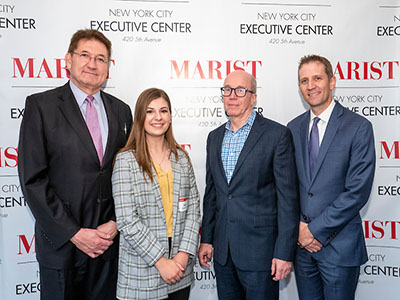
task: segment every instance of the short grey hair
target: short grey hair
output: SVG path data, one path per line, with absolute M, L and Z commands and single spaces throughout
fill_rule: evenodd
M 250 74 L 249 74 L 251 77 L 251 89 L 255 94 L 257 91 L 257 82 L 254 76 Z

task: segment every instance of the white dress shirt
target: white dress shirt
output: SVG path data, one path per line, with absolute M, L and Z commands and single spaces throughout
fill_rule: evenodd
M 335 105 L 335 101 L 333 99 L 332 101 L 328 107 L 318 116 L 320 120 L 317 124 L 319 136 L 319 145 L 321 145 L 326 129 L 328 122 L 333 110 Z M 309 133 L 308 138 L 310 138 L 310 134 L 313 123 L 315 117 L 317 117 L 312 111 L 310 108 L 310 114 Z

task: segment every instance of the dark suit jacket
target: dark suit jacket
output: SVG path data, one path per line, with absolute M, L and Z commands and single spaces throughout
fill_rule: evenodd
M 310 115 L 308 111 L 294 119 L 288 125 L 293 135 L 296 153 L 296 159 L 300 188 L 301 210 L 301 221 L 308 223 L 310 231 L 324 246 L 322 250 L 312 254 L 316 259 L 326 261 L 341 266 L 357 266 L 367 262 L 367 255 L 359 210 L 368 202 L 374 176 L 375 166 L 375 150 L 373 132 L 371 123 L 363 117 L 346 109 L 338 103 L 336 103 L 328 123 L 318 154 L 314 177 L 310 179 L 309 168 L 308 145 L 308 138 Z
M 129 106 L 109 94 L 101 92 L 107 115 L 109 131 L 107 145 L 101 165 L 84 119 L 68 83 L 61 87 L 41 93 L 29 96 L 26 101 L 23 121 L 21 125 L 19 144 L 19 157 L 18 170 L 23 193 L 36 220 L 35 231 L 37 258 L 41 265 L 51 268 L 65 268 L 82 263 L 89 257 L 76 248 L 69 240 L 81 228 L 94 228 L 110 220 L 115 220 L 115 214 L 111 186 L 112 165 L 115 154 L 125 143 L 129 134 L 132 122 L 131 112 Z M 102 256 L 107 260 L 116 257 L 118 253 L 118 239 L 113 244 Z
M 214 250 L 214 260 L 223 265 L 227 261 L 228 243 L 231 255 L 236 267 L 244 270 L 259 271 L 270 271 L 272 258 L 277 258 L 288 261 L 293 261 L 298 234 L 299 212 L 297 180 L 292 139 L 290 132 L 286 127 L 257 114 L 251 130 L 238 159 L 230 184 L 227 181 L 221 159 L 221 150 L 225 129 L 224 124 L 209 134 L 207 144 L 206 183 L 206 189 L 203 203 L 202 242 L 213 244 Z

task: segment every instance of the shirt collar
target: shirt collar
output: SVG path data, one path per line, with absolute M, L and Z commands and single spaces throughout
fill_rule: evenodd
M 77 102 L 80 108 L 83 105 L 88 95 L 80 89 L 70 80 L 69 83 L 70 83 L 70 87 Z M 98 93 L 93 94 L 95 101 L 101 101 L 100 91 L 96 92 Z
M 253 109 L 251 114 L 244 125 L 240 128 L 239 127 L 238 131 L 240 130 L 246 126 L 247 126 L 251 128 L 254 122 L 256 115 L 256 113 Z M 226 129 L 230 131 L 233 131 L 230 128 L 230 119 L 229 119 L 225 126 L 225 130 Z
M 330 117 L 334 108 L 335 104 L 336 104 L 334 100 L 332 100 L 329 106 L 318 116 L 323 122 L 328 123 Z M 310 123 L 316 116 L 310 109 Z

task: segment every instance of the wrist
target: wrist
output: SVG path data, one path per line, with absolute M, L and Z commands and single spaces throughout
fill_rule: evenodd
M 315 238 L 311 238 L 313 239 L 308 243 L 306 245 L 302 245 L 302 247 L 306 247 L 310 245 L 314 242 Z
M 78 236 L 81 232 L 82 229 L 80 229 L 82 228 L 78 229 L 77 233 L 76 231 L 75 233 L 70 239 L 70 240 L 73 244 L 77 244 L 76 243 L 78 240 Z
M 178 255 L 183 257 L 187 259 L 189 258 L 189 253 L 181 251 L 180 250 L 177 254 L 178 257 Z
M 156 262 L 154 265 L 159 271 L 161 267 L 162 269 L 163 267 L 167 261 L 168 259 L 163 256 L 161 256 Z

